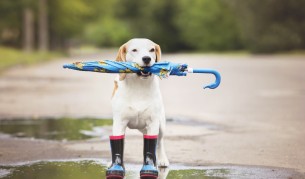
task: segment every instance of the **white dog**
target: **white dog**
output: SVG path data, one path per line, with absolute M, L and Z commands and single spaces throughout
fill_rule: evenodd
M 166 121 L 164 107 L 161 94 L 159 87 L 159 79 L 157 76 L 150 74 L 144 74 L 143 72 L 140 74 L 123 74 L 116 78 L 115 83 L 115 88 L 112 99 L 113 119 L 113 135 L 123 135 L 127 126 L 131 129 L 139 129 L 143 134 L 152 135 L 158 135 L 158 146 L 157 148 L 158 156 L 157 160 L 158 166 L 167 167 L 169 164 L 164 148 L 163 139 Z M 132 39 L 120 47 L 116 61 L 130 61 L 135 62 L 142 67 L 147 66 L 151 66 L 156 62 L 161 61 L 161 51 L 160 46 L 148 39 Z
M 119 74 L 115 80 L 115 86 L 112 99 L 113 119 L 113 136 L 110 137 L 111 140 L 121 139 L 125 134 L 126 127 L 140 130 L 144 135 L 144 146 L 151 145 L 152 144 L 145 143 L 145 138 L 149 139 L 152 136 L 156 136 L 157 146 L 157 165 L 160 167 L 166 167 L 170 165 L 166 155 L 164 147 L 163 139 L 166 121 L 164 107 L 161 94 L 159 87 L 159 81 L 158 77 L 150 73 L 139 72 L 141 73 Z M 146 39 L 132 39 L 120 47 L 116 61 L 129 61 L 136 62 L 140 67 L 150 66 L 161 60 L 161 50 L 159 46 L 150 40 Z M 113 163 L 117 160 L 114 155 L 115 151 L 112 151 Z M 111 174 L 112 169 L 108 169 Z M 115 144 L 119 146 L 124 144 Z M 146 172 L 143 176 L 147 176 Z

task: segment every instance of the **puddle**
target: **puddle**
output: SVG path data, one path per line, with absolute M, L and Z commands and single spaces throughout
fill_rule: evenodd
M 112 120 L 106 119 L 98 119 L 84 118 L 78 119 L 64 118 L 59 119 L 31 119 L 23 120 L 25 119 L 15 120 L 0 120 L 0 133 L 9 134 L 15 137 L 25 137 L 41 139 L 56 140 L 78 140 L 91 138 L 92 136 L 83 134 L 88 130 L 93 130 L 97 126 L 112 125 Z
M 0 120 L 0 133 L 8 134 L 15 137 L 23 137 L 40 139 L 55 140 L 77 140 L 88 139 L 94 137 L 103 137 L 110 134 L 108 130 L 100 126 L 108 126 L 112 125 L 112 120 L 108 119 L 101 119 L 83 118 L 79 119 L 65 118 L 59 119 L 18 119 L 4 120 Z M 184 119 L 176 118 L 168 118 L 167 121 L 170 124 L 177 124 L 187 126 L 201 126 L 209 129 L 216 130 L 220 128 L 214 125 L 196 121 Z
M 48 179 L 83 179 L 87 178 L 94 179 L 98 179 L 105 178 L 105 162 L 97 160 L 85 160 L 80 161 L 58 161 L 40 162 L 31 164 L 12 166 L 0 166 L 0 179 L 19 179 L 24 178 L 41 179 L 39 178 Z M 195 178 L 208 179 L 237 178 L 275 178 L 279 179 L 284 178 L 304 178 L 300 174 L 290 170 L 273 168 L 263 167 L 232 166 L 191 167 L 175 165 L 177 166 L 171 166 L 171 169 L 159 169 L 159 179 L 191 179 Z M 139 178 L 139 172 L 142 165 L 134 165 L 126 164 L 126 179 L 132 179 Z
M 95 162 L 89 161 L 83 161 L 81 162 L 41 162 L 28 165 L 12 166 L 8 166 L 6 167 L 1 165 L 0 170 L 8 172 L 6 175 L 0 178 L 7 179 L 19 179 L 23 178 L 34 179 L 75 179 L 88 178 L 92 179 L 97 178 L 102 178 L 102 176 L 105 176 L 105 167 Z
M 208 123 L 203 121 L 197 120 L 187 118 L 179 117 L 181 118 L 176 117 L 166 118 L 167 123 L 172 124 L 177 124 L 187 126 L 198 126 L 203 127 L 207 129 L 214 130 L 221 130 L 222 128 L 223 127 L 214 124 Z

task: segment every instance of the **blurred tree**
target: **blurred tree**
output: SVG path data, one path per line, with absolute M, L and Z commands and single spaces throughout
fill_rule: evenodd
M 49 26 L 50 30 L 51 42 L 52 49 L 58 49 L 67 48 L 72 39 L 76 39 L 78 40 L 82 38 L 82 34 L 86 25 L 87 25 L 86 18 L 91 14 L 92 6 L 85 0 L 50 0 L 49 3 Z
M 150 31 L 149 37 L 153 39 L 161 45 L 163 50 L 166 51 L 177 51 L 182 49 L 184 50 L 188 50 L 189 48 L 188 44 L 185 43 L 183 37 L 182 39 L 179 33 L 180 29 L 176 27 L 175 21 L 179 13 L 179 5 L 176 0 L 169 0 L 165 1 L 162 1 L 162 3 L 154 1 L 149 2 L 153 3 L 154 9 L 151 11 L 149 11 L 148 16 L 143 21 L 144 25 L 146 20 L 149 24 L 151 25 L 146 27 L 149 28 L 149 33 Z M 145 8 L 144 11 L 148 11 Z M 147 6 L 150 7 L 151 5 Z
M 128 1 L 122 1 L 121 4 L 120 9 L 117 13 L 118 17 L 123 20 L 127 22 L 130 26 L 132 33 L 131 35 L 134 39 L 135 37 L 144 38 L 148 38 L 152 40 L 161 45 L 163 50 L 168 51 L 175 51 L 186 47 L 179 37 L 178 30 L 174 23 L 177 13 L 176 11 L 177 7 L 177 3 L 175 0 L 159 1 L 144 0 L 140 1 L 136 0 L 130 0 Z
M 240 24 L 241 32 L 241 36 L 247 49 L 249 49 L 253 52 L 267 53 L 295 49 L 305 49 L 305 13 L 304 9 L 305 5 L 305 0 L 266 0 L 262 1 L 250 0 L 245 1 L 243 0 L 232 0 L 230 3 L 232 4 L 238 17 Z
M 120 1 L 116 0 L 107 1 L 93 0 L 89 6 L 93 7 L 90 16 L 87 17 L 87 24 L 85 30 L 84 37 L 87 43 L 91 43 L 98 46 L 118 46 L 122 44 L 128 40 L 131 36 L 131 32 L 129 26 L 129 24 L 123 21 L 116 17 L 116 13 L 121 7 Z
M 171 0 L 164 1 L 139 0 L 63 0 L 0 0 L 0 45 L 6 45 L 30 50 L 36 47 L 45 50 L 49 48 L 54 49 L 66 49 L 70 44 L 75 45 L 79 43 L 90 43 L 100 46 L 119 46 L 130 38 L 139 37 L 149 38 L 161 45 L 163 51 L 193 50 L 208 51 L 215 50 L 232 50 L 244 48 L 256 53 L 267 53 L 296 49 L 305 49 L 305 10 L 305 0 L 266 0 L 262 1 L 252 0 Z
M 49 30 L 48 13 L 48 0 L 38 0 L 38 20 L 39 32 L 38 30 L 39 39 L 38 47 L 40 51 L 48 51 L 49 45 Z
M 196 50 L 232 50 L 241 48 L 241 42 L 239 36 L 239 32 L 237 24 L 235 17 L 230 8 L 225 2 L 224 0 L 179 0 L 179 11 L 180 11 L 175 19 L 175 23 L 176 23 L 178 27 L 184 42 Z
M 101 47 L 106 46 L 119 46 L 121 45 L 131 38 L 130 35 L 130 31 L 128 27 L 128 24 L 118 20 L 112 17 L 104 17 L 95 22 L 90 24 L 86 27 L 85 36 L 87 42 L 94 44 Z
M 24 5 L 23 6 L 23 18 L 22 29 L 23 43 L 23 47 L 24 51 L 28 52 L 32 52 L 34 48 L 35 36 L 34 16 L 34 12 L 33 7 L 32 0 L 23 0 Z
M 0 18 L 1 16 L 0 25 L 0 44 L 9 46 L 20 47 L 21 45 L 21 39 L 22 19 L 19 17 L 22 17 L 23 7 L 23 1 L 17 1 L 19 2 L 8 0 L 0 0 Z

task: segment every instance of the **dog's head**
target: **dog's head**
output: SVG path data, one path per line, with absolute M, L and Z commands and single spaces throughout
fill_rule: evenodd
M 128 61 L 135 62 L 140 66 L 142 67 L 151 66 L 156 62 L 160 61 L 161 57 L 161 51 L 160 46 L 148 39 L 136 38 L 137 39 L 132 39 L 127 42 L 120 47 L 116 60 L 117 61 Z M 148 73 L 140 72 L 142 73 L 138 73 L 138 76 L 142 77 L 143 79 L 147 78 L 152 75 L 150 74 L 152 73 Z M 125 75 L 123 75 L 124 77 L 125 79 Z

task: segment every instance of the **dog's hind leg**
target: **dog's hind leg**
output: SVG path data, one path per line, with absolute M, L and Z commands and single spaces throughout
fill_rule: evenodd
M 168 167 L 169 165 L 169 161 L 166 154 L 164 145 L 164 141 L 163 137 L 164 139 L 165 125 L 165 120 L 163 121 L 161 121 L 160 126 L 158 138 L 157 153 L 158 157 L 157 158 L 157 163 L 158 167 Z
M 140 171 L 140 177 L 141 179 L 156 178 L 158 177 L 157 159 L 156 152 L 158 138 L 159 128 L 159 120 L 151 120 L 149 125 L 146 126 L 146 129 L 147 133 L 143 135 L 143 145 L 144 143 L 143 150 L 143 165 L 141 170 Z

